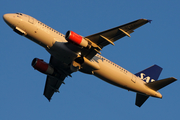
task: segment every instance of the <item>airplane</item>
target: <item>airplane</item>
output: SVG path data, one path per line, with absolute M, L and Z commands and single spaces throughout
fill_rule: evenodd
M 136 98 L 135 105 L 141 107 L 145 101 L 149 98 L 149 96 L 157 98 L 162 98 L 161 93 L 157 91 L 164 87 L 177 80 L 176 78 L 172 77 L 160 80 L 158 78 L 162 70 L 162 68 L 157 65 L 154 65 L 150 67 L 135 74 L 133 74 L 127 70 L 111 61 L 101 55 L 102 48 L 110 44 L 114 45 L 115 41 L 126 36 L 131 37 L 130 35 L 134 30 L 147 23 L 151 22 L 151 20 L 145 19 L 139 19 L 129 23 L 101 32 L 91 35 L 84 37 L 70 30 L 65 34 L 65 35 L 52 28 L 36 19 L 28 15 L 21 13 L 10 13 L 2 15 L 4 20 L 13 30 L 15 32 L 29 39 L 43 47 L 51 54 L 51 57 L 49 63 L 47 63 L 41 59 L 37 58 L 33 59 L 31 64 L 33 68 L 46 75 L 47 75 L 44 91 L 44 96 L 50 101 L 52 97 L 55 92 L 59 92 L 59 87 L 64 84 L 64 79 L 69 76 L 72 77 L 72 73 L 79 71 L 88 74 L 96 76 L 104 81 L 121 88 L 131 91 L 136 92 Z

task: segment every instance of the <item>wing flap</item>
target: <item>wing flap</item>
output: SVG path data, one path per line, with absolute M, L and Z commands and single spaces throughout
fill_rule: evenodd
M 129 37 L 131 37 L 130 34 L 123 30 L 119 28 L 119 30 L 123 32 L 123 33 Z

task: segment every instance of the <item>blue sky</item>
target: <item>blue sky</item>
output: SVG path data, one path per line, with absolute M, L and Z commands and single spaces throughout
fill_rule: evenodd
M 65 79 L 66 84 L 61 86 L 60 93 L 54 94 L 51 103 L 43 96 L 44 87 L 46 76 L 34 70 L 31 66 L 31 62 L 34 57 L 41 58 L 48 62 L 50 55 L 41 47 L 29 40 L 13 32 L 5 23 L 1 17 L 0 22 L 1 27 L 0 32 L 1 39 L 0 50 L 1 59 L 0 66 L 0 120 L 17 120 L 24 119 L 29 120 L 36 119 L 47 120 L 51 119 L 74 120 L 110 119 L 114 120 L 121 119 L 125 119 L 129 120 L 136 119 L 144 119 L 148 120 L 157 119 L 167 120 L 172 119 L 179 119 L 180 95 L 180 86 L 178 81 L 160 90 L 164 99 L 149 98 L 143 106 L 139 108 L 134 105 L 135 101 L 135 93 L 127 91 L 109 84 L 95 77 L 78 72 L 71 75 L 74 77 Z M 159 79 L 170 77 L 180 78 L 180 38 L 179 34 L 180 22 L 179 9 L 180 1 L 176 0 L 156 1 L 158 0 L 138 0 L 134 1 L 120 0 L 77 0 L 79 1 L 71 0 L 52 1 L 44 0 L 45 1 L 35 0 L 28 1 L 20 0 L 0 0 L 0 15 L 7 13 L 21 12 L 32 16 L 55 29 L 64 34 L 70 29 L 81 35 L 86 36 L 130 22 L 140 18 L 152 19 L 152 24 L 147 24 L 136 30 L 131 34 L 131 38 L 125 37 L 115 42 L 115 46 L 109 45 L 102 50 L 102 55 L 133 73 L 136 73 L 154 64 L 160 65 L 163 69 Z

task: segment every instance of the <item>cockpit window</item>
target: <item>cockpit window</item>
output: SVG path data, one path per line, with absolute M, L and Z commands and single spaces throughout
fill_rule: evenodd
M 22 13 L 21 13 L 17 13 L 15 14 L 22 15 Z

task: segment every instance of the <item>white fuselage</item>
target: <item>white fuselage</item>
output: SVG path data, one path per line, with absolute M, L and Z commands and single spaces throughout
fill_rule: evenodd
M 50 54 L 58 59 L 62 62 L 67 64 L 67 65 L 71 64 L 74 59 L 80 54 L 80 49 L 73 50 L 69 49 L 66 45 L 67 41 L 65 38 L 65 35 L 57 31 L 41 22 L 30 16 L 23 14 L 5 14 L 3 17 L 8 25 L 28 38 L 45 48 Z M 114 63 L 109 60 L 98 54 L 96 54 L 91 60 L 91 62 L 93 62 L 96 64 L 98 64 L 99 68 L 95 70 L 92 71 L 92 74 L 105 81 L 112 84 L 125 89 L 145 94 L 151 96 L 155 97 L 162 98 L 162 95 L 158 92 L 154 90 L 153 90 L 146 86 L 144 81 L 140 78 Z M 85 68 L 83 69 L 87 69 L 89 68 Z

